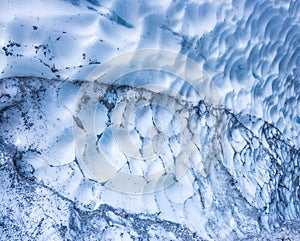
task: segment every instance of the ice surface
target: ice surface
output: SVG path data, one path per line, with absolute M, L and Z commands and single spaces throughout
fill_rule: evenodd
M 299 77 L 300 1 L 275 1 L 151 1 L 20 1 L 2 1 L 0 12 L 0 66 L 1 70 L 0 91 L 0 169 L 1 181 L 0 240 L 227 240 L 300 239 L 300 169 L 300 137 L 300 92 Z M 186 80 L 165 72 L 148 70 L 122 77 L 111 85 L 101 83 L 93 86 L 98 95 L 97 108 L 90 113 L 92 119 L 80 119 L 76 112 L 77 95 L 82 85 L 91 72 L 109 60 L 133 49 L 154 49 L 168 50 L 185 55 L 198 63 L 204 71 L 209 88 L 201 89 Z M 74 140 L 74 132 L 76 128 L 86 134 L 89 129 L 93 129 L 95 143 L 104 156 L 117 170 L 132 176 L 142 176 L 138 187 L 127 187 L 117 192 L 110 188 L 115 186 L 107 180 L 100 181 L 83 165 L 80 154 L 90 150 L 84 147 L 84 139 Z M 147 178 L 156 173 L 162 175 L 153 182 Z

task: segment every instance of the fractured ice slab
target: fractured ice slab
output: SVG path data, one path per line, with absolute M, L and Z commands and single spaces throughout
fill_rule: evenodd
M 179 140 L 171 132 L 167 141 L 171 156 L 162 152 L 157 161 L 158 166 L 153 169 L 164 168 L 164 164 L 171 160 L 177 148 L 187 148 L 190 153 L 190 165 L 184 175 L 162 191 L 137 196 L 112 191 L 99 182 L 92 180 L 82 167 L 74 154 L 75 150 L 71 132 L 73 116 L 68 106 L 75 98 L 80 82 L 68 82 L 35 78 L 11 78 L 1 80 L 1 95 L 7 97 L 2 101 L 1 120 L 1 131 L 6 138 L 1 140 L 1 147 L 8 152 L 2 152 L 2 167 L 4 172 L 11 172 L 20 177 L 18 182 L 33 183 L 34 193 L 41 189 L 46 193 L 50 191 L 69 205 L 74 205 L 76 209 L 67 212 L 69 216 L 66 227 L 68 235 L 73 235 L 75 226 L 84 225 L 95 214 L 101 223 L 98 227 L 103 230 L 102 237 L 111 236 L 113 232 L 137 232 L 136 237 L 140 235 L 141 227 L 134 227 L 121 221 L 111 221 L 111 226 L 121 222 L 118 228 L 107 228 L 110 223 L 106 207 L 112 210 L 121 220 L 124 212 L 134 218 L 151 220 L 155 217 L 158 226 L 164 230 L 161 235 L 172 235 L 166 230 L 179 224 L 186 227 L 185 234 L 204 239 L 249 238 L 267 232 L 272 232 L 288 221 L 299 219 L 299 150 L 294 147 L 291 142 L 285 139 L 278 129 L 262 120 L 250 115 L 235 115 L 225 108 L 211 106 L 201 100 L 196 106 L 185 106 L 188 110 L 186 118 L 188 125 L 180 134 L 185 136 L 185 130 L 195 133 L 191 140 L 192 147 L 176 145 Z M 97 113 L 104 117 L 98 128 L 99 146 L 105 135 L 105 131 L 112 123 L 111 116 L 120 101 L 127 101 L 134 96 L 154 97 L 159 94 L 140 89 L 135 89 L 129 86 L 109 86 L 103 85 L 104 94 L 100 102 L 101 110 Z M 104 142 L 107 155 L 115 166 L 120 161 L 125 172 L 148 172 L 156 162 L 145 162 L 141 165 L 121 152 L 119 158 L 112 147 L 114 140 Z M 150 227 L 146 233 L 148 238 L 152 231 L 157 235 L 157 230 Z M 92 230 L 86 228 L 85 235 L 94 235 Z M 8 207 L 4 206 L 1 212 L 8 212 Z M 74 211 L 80 216 L 74 221 Z M 178 232 L 174 231 L 173 235 L 179 239 Z M 4 182 L 4 188 L 9 194 L 8 187 Z M 54 227 L 53 234 L 59 235 Z M 12 176 L 7 182 L 13 181 Z
M 0 12 L 0 66 L 1 70 L 0 99 L 0 166 L 1 182 L 0 235 L 4 240 L 31 239 L 68 240 L 107 240 L 112 239 L 135 240 L 196 240 L 271 239 L 299 239 L 299 149 L 300 145 L 299 52 L 299 23 L 300 1 L 273 1 L 159 1 L 50 1 L 2 1 Z M 138 82 L 126 79 L 108 88 L 104 84 L 97 87 L 103 94 L 95 113 L 95 130 L 98 147 L 103 149 L 106 157 L 115 167 L 125 172 L 147 175 L 166 168 L 177 157 L 189 161 L 185 174 L 166 183 L 167 188 L 141 196 L 116 193 L 90 175 L 80 164 L 73 138 L 73 123 L 85 130 L 85 123 L 74 114 L 73 107 L 80 85 L 89 73 L 113 57 L 123 53 L 142 48 L 165 49 L 188 56 L 201 66 L 209 79 L 209 85 L 217 89 L 219 106 L 199 97 L 190 85 L 181 80 L 148 71 L 140 73 Z M 112 122 L 122 126 L 124 119 L 112 115 L 121 112 L 121 108 L 137 107 L 131 100 L 140 96 L 144 98 L 139 110 L 128 119 L 129 138 L 142 152 L 135 153 L 136 149 L 126 150 L 120 140 L 116 143 L 111 130 Z M 177 108 L 175 114 L 184 118 L 179 121 L 165 108 L 149 106 L 151 98 L 164 98 L 165 93 L 157 93 L 155 89 L 133 88 L 142 83 L 153 82 L 173 90 L 185 98 L 179 103 L 170 95 L 166 99 Z M 152 157 L 154 152 L 161 155 L 153 161 L 135 160 L 136 155 Z M 185 149 L 185 154 L 179 155 L 181 149 Z

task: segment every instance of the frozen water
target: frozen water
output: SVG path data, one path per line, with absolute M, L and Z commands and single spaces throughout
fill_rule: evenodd
M 261 1 L 143 1 L 32 1 L 13 1 L 2 1 L 0 12 L 0 68 L 1 72 L 0 89 L 0 169 L 1 183 L 0 232 L 1 240 L 225 240 L 300 239 L 300 162 L 300 85 L 299 78 L 300 50 L 300 2 L 291 0 Z M 84 92 L 78 102 L 78 95 L 91 73 L 122 54 L 137 49 L 160 49 L 187 56 L 204 70 L 203 83 L 193 82 L 163 71 L 146 70 L 123 76 L 111 83 L 88 84 L 87 90 L 95 92 Z M 100 151 L 110 167 L 116 171 L 109 173 L 101 172 L 98 164 L 87 165 L 81 158 L 87 155 L 92 156 Z M 195 77 L 198 73 L 191 73 L 189 66 L 179 65 L 180 61 L 172 63 L 164 62 L 164 55 L 158 55 L 154 62 L 150 55 L 146 62 L 164 63 L 161 69 L 176 65 L 179 72 Z M 116 173 L 124 173 L 134 181 L 121 183 Z M 85 147 L 87 138 L 92 143 L 95 148 Z

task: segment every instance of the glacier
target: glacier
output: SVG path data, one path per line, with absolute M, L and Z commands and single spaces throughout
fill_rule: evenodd
M 299 80 L 300 50 L 300 2 L 292 0 L 238 1 L 207 0 L 203 1 L 131 1 L 63 0 L 21 1 L 2 1 L 0 12 L 0 68 L 1 72 L 0 87 L 0 175 L 1 179 L 0 236 L 4 240 L 300 240 L 300 138 L 300 84 Z M 152 54 L 140 58 L 139 51 Z

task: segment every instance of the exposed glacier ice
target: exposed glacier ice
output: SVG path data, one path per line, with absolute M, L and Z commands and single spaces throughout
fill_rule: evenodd
M 300 2 L 291 0 L 241 1 L 119 1 L 14 1 L 1 2 L 0 17 L 1 74 L 0 87 L 0 169 L 1 181 L 0 236 L 4 240 L 92 240 L 229 240 L 300 239 L 299 223 L 300 209 L 300 138 L 300 94 L 299 84 Z M 84 148 L 87 130 L 92 132 L 92 143 L 101 150 L 110 164 L 129 176 L 147 176 L 143 180 L 151 184 L 127 186 L 124 191 L 119 180 L 118 186 L 110 185 L 103 172 L 98 179 L 91 170 L 86 170 L 80 158 L 84 152 L 93 153 Z M 178 71 L 185 70 L 189 77 L 185 78 L 160 71 L 146 70 L 126 76 L 119 76 L 127 67 L 131 70 L 143 62 L 121 66 L 117 61 L 120 56 L 132 53 L 136 49 L 154 49 L 155 61 L 148 56 L 148 63 Z M 88 99 L 77 100 L 86 80 L 93 73 L 107 70 L 109 63 L 115 63 L 115 79 L 87 85 L 88 97 L 93 97 L 93 108 L 78 115 L 75 104 L 87 106 Z M 196 62 L 205 75 L 200 75 L 188 66 L 180 65 L 182 55 Z M 178 57 L 178 65 L 171 65 L 159 52 L 169 51 Z M 159 171 L 160 175 L 152 183 L 146 178 Z M 74 129 L 82 132 L 74 141 Z M 125 122 L 126 132 L 122 129 Z

